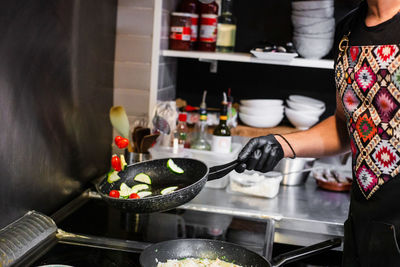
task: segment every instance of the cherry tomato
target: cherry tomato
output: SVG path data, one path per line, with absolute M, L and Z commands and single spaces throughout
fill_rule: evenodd
M 131 199 L 139 199 L 140 197 L 137 193 L 133 193 L 128 197 Z
M 109 196 L 115 198 L 119 198 L 120 194 L 119 195 L 119 191 L 115 190 L 111 190 L 109 193 Z
M 119 148 L 122 149 L 127 147 L 129 143 L 129 140 L 127 138 L 124 138 L 120 139 L 118 143 L 116 143 Z
M 120 158 L 116 155 L 114 154 L 112 157 L 111 161 L 111 165 L 114 169 L 115 171 L 119 171 L 123 170 L 121 168 L 121 162 Z
M 118 142 L 119 143 L 121 139 L 122 139 L 124 138 L 120 136 L 116 136 L 114 140 L 116 145 L 118 146 Z

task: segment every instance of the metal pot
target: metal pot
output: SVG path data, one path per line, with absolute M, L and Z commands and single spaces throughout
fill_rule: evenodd
M 302 185 L 305 183 L 313 165 L 315 160 L 314 158 L 298 158 L 292 159 L 288 158 L 284 158 L 277 165 L 274 170 L 281 172 L 283 178 L 281 182 L 282 185 Z

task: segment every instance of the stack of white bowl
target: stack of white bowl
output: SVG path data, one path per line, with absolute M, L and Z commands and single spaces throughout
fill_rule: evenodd
M 285 109 L 285 114 L 289 121 L 297 128 L 303 130 L 308 129 L 319 121 L 319 117 L 322 115 L 326 108 L 325 103 L 319 100 L 309 97 L 298 95 L 290 95 L 288 99 L 286 100 L 287 106 Z
M 293 42 L 297 51 L 302 57 L 307 58 L 318 59 L 323 57 L 328 54 L 331 49 L 333 44 L 335 28 L 334 9 L 334 0 L 321 0 L 319 1 L 293 1 L 292 4 L 292 16 L 291 16 L 294 29 L 293 38 Z
M 241 103 L 239 115 L 240 120 L 245 124 L 249 126 L 261 128 L 265 128 L 274 127 L 278 125 L 282 120 L 284 116 L 284 109 L 283 100 L 277 99 L 252 99 L 248 100 L 241 100 Z

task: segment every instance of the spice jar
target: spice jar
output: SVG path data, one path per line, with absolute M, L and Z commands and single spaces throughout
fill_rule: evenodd
M 198 50 L 205 51 L 215 51 L 216 47 L 217 35 L 217 20 L 218 16 L 215 14 L 201 14 L 200 23 L 200 32 L 199 37 Z
M 191 48 L 193 49 L 196 47 L 196 43 L 198 38 L 198 23 L 199 19 L 198 10 L 199 3 L 198 0 L 183 0 L 181 3 L 179 10 L 180 12 L 191 13 L 192 17 L 191 18 Z
M 192 14 L 188 13 L 176 12 L 171 13 L 170 34 L 170 41 L 169 45 L 170 49 L 175 50 L 190 50 L 191 46 L 191 24 Z

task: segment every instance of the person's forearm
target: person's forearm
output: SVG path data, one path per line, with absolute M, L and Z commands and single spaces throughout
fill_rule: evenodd
M 337 154 L 349 150 L 349 138 L 346 127 L 345 122 L 337 116 L 333 115 L 307 131 L 303 131 L 290 134 L 283 135 L 291 145 L 295 152 L 297 157 L 319 157 Z M 283 147 L 285 157 L 292 157 L 293 154 L 290 148 L 284 140 L 277 135 L 276 138 Z

